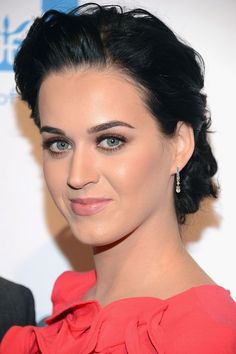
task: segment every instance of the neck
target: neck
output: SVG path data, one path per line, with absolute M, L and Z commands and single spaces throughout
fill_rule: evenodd
M 181 263 L 179 259 L 187 257 L 182 244 L 178 225 L 174 217 L 171 222 L 165 222 L 163 217 L 158 220 L 151 220 L 148 225 L 142 225 L 130 234 L 118 242 L 112 245 L 94 248 L 94 258 L 97 276 L 97 280 L 96 287 L 88 294 L 88 298 L 94 298 L 104 305 L 110 302 L 124 297 L 147 296 L 162 296 L 165 292 L 165 287 L 166 279 L 173 277 L 175 272 Z

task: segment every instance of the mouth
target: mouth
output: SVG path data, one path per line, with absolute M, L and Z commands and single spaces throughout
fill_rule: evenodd
M 71 205 L 70 203 L 71 209 L 75 215 L 82 216 L 91 216 L 96 214 L 100 212 L 104 209 L 105 209 L 108 204 L 112 201 L 112 199 L 104 198 L 79 198 L 75 199 L 70 199 Z

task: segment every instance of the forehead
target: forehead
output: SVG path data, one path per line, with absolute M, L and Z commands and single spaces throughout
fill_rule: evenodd
M 151 120 L 150 124 L 156 125 L 156 122 L 147 108 L 144 99 L 144 93 L 141 91 L 140 86 L 129 77 L 115 69 L 90 69 L 80 70 L 70 69 L 60 72 L 49 74 L 43 82 L 40 88 L 39 95 L 39 110 L 41 125 L 46 124 L 58 124 L 63 125 L 76 120 L 77 123 L 91 125 L 103 123 L 108 120 L 121 120 L 130 121 L 134 120 L 136 124 L 143 126 L 143 120 Z

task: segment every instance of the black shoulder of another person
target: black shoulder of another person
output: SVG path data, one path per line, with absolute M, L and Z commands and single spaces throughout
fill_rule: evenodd
M 35 325 L 35 311 L 34 300 L 32 292 L 26 287 L 22 285 L 15 283 L 4 278 L 0 277 L 0 341 L 4 334 L 11 326 L 16 325 L 24 326 L 25 325 Z

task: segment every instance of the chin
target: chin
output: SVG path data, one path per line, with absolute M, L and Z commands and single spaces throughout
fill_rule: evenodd
M 105 247 L 109 246 L 111 247 L 121 242 L 125 239 L 127 238 L 127 234 L 130 234 L 130 232 L 124 232 L 127 230 L 120 230 L 120 234 L 117 234 L 117 229 L 119 229 L 119 227 L 114 228 L 114 227 L 108 229 L 107 226 L 87 227 L 79 226 L 75 224 L 71 224 L 73 225 L 70 225 L 73 235 L 82 243 L 92 247 L 101 247 L 105 246 Z

